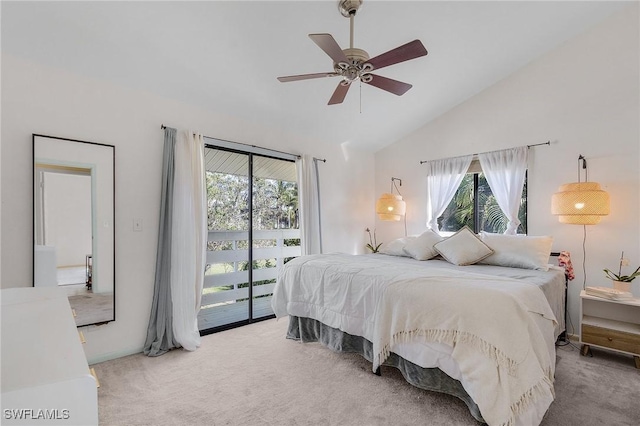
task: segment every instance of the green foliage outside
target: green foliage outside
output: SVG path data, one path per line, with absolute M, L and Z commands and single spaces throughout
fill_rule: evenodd
M 249 217 L 248 180 L 246 176 L 207 172 L 206 177 L 208 208 L 208 230 L 247 230 Z M 298 202 L 298 192 L 297 183 L 261 178 L 253 178 L 253 187 L 254 229 L 264 230 L 273 229 L 299 229 Z
M 211 172 L 206 172 L 208 222 L 208 229 L 222 231 L 248 231 L 249 213 L 249 205 L 248 178 L 244 176 Z M 253 178 L 253 230 L 299 229 L 298 189 L 296 182 L 289 182 L 272 179 Z M 208 245 L 208 250 L 234 250 L 233 243 L 229 241 L 210 241 Z M 247 249 L 247 242 L 237 241 L 235 249 Z M 257 244 L 254 240 L 254 248 L 268 247 L 268 243 L 264 242 Z
M 500 208 L 489 186 L 483 173 L 478 173 L 478 213 L 479 223 L 475 227 L 474 188 L 474 174 L 465 174 L 461 184 L 449 205 L 443 214 L 438 220 L 439 227 L 441 231 L 455 232 L 466 225 L 476 232 L 484 231 L 494 233 L 503 233 L 507 228 L 508 220 Z M 526 233 L 527 218 L 526 214 L 527 184 L 525 180 L 518 217 L 521 223 L 516 232 L 520 233 Z
M 249 227 L 249 197 L 248 178 L 244 176 L 211 172 L 206 172 L 206 179 L 208 219 L 208 229 L 219 231 L 247 231 Z M 298 191 L 297 183 L 265 178 L 253 178 L 253 230 L 299 229 Z M 250 264 L 246 261 L 207 265 L 206 276 L 248 270 Z M 237 240 L 235 241 L 209 241 L 207 251 L 225 250 L 248 250 L 248 240 Z M 277 259 L 255 259 L 252 266 L 253 269 L 272 268 L 276 266 Z M 276 239 L 254 239 L 253 248 L 267 248 L 276 246 Z M 204 288 L 203 294 L 234 289 L 233 285 Z M 284 246 L 300 246 L 300 238 L 282 240 Z M 254 281 L 254 285 L 272 284 L 276 280 Z M 236 284 L 235 288 L 244 288 L 250 284 L 246 283 Z M 293 258 L 284 258 L 285 263 Z

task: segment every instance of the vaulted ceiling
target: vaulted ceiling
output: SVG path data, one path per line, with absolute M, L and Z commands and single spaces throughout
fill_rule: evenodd
M 240 118 L 333 144 L 348 143 L 360 148 L 374 151 L 394 142 L 495 83 L 574 36 L 590 28 L 630 3 L 607 1 L 467 1 L 365 1 L 355 19 L 355 46 L 364 49 L 373 57 L 415 39 L 420 39 L 430 53 L 426 56 L 382 69 L 378 74 L 414 85 L 404 96 L 396 96 L 368 85 L 352 87 L 343 104 L 326 106 L 338 82 L 336 77 L 286 83 L 277 82 L 277 76 L 332 71 L 332 60 L 308 38 L 309 33 L 331 33 L 343 49 L 349 46 L 349 20 L 339 14 L 336 1 L 84 2 L 1 2 L 1 40 L 3 53 L 140 90 L 144 90 L 214 111 L 235 115 Z

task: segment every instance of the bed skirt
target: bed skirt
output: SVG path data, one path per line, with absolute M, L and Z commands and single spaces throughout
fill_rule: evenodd
M 365 338 L 348 334 L 340 330 L 327 326 L 316 320 L 302 317 L 289 316 L 289 324 L 287 334 L 287 338 L 304 342 L 318 342 L 336 352 L 348 352 L 357 353 L 364 357 L 369 363 L 373 361 L 372 343 Z M 462 386 L 461 382 L 452 378 L 437 368 L 423 368 L 406 360 L 392 352 L 388 358 L 384 361 L 383 365 L 397 368 L 402 374 L 407 382 L 414 386 L 426 390 L 449 394 L 462 400 L 468 407 L 472 416 L 479 421 L 485 423 L 478 407 Z

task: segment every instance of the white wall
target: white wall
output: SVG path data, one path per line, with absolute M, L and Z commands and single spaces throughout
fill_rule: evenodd
M 153 95 L 74 75 L 60 70 L 42 67 L 3 53 L 2 60 L 2 140 L 1 189 L 2 193 L 1 288 L 32 286 L 32 195 L 31 182 L 32 164 L 31 137 L 33 133 L 116 145 L 116 321 L 107 325 L 85 329 L 87 343 L 84 348 L 91 363 L 140 351 L 143 347 L 152 299 L 158 222 L 163 134 L 160 125 L 196 130 L 208 136 L 266 147 L 296 154 L 307 153 L 328 160 L 320 165 L 325 251 L 362 252 L 365 227 L 373 222 L 373 154 L 354 152 L 334 141 L 318 141 L 287 133 L 286 129 L 266 128 Z M 143 232 L 133 232 L 133 218 L 143 218 Z
M 550 201 L 559 184 L 577 181 L 577 158 L 582 153 L 588 160 L 589 180 L 600 182 L 611 197 L 611 213 L 598 224 L 587 228 L 586 253 L 587 285 L 612 286 L 604 277 L 603 268 L 616 268 L 622 249 L 634 268 L 640 265 L 640 179 L 639 40 L 638 7 L 637 3 L 588 32 L 573 39 L 392 145 L 376 153 L 376 194 L 388 191 L 391 175 L 403 179 L 402 191 L 407 203 L 409 234 L 418 233 L 426 228 L 426 176 L 418 160 L 429 160 L 551 141 L 551 145 L 531 148 L 528 187 L 528 230 L 530 235 L 553 235 L 555 240 L 553 249 L 571 251 L 576 277 L 569 287 L 569 311 L 577 333 L 579 292 L 583 282 L 582 226 L 559 224 L 557 218 L 550 214 Z M 379 222 L 376 227 L 384 242 L 403 234 L 402 224 Z M 633 283 L 634 294 L 640 297 L 640 279 Z

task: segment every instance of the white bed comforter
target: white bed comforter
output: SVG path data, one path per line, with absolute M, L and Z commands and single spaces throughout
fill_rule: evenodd
M 386 256 L 356 256 L 340 254 L 301 256 L 291 261 L 282 269 L 274 291 L 272 306 L 277 317 L 290 315 L 311 318 L 348 333 L 364 337 L 373 343 L 374 371 L 396 347 L 429 342 L 446 344 L 452 347 L 451 355 L 458 364 L 464 388 L 477 404 L 489 425 L 511 425 L 533 405 L 543 404 L 545 409 L 554 399 L 553 380 L 555 364 L 554 332 L 555 318 L 544 295 L 538 287 L 513 279 L 465 272 L 464 267 L 455 270 L 427 266 L 429 262 L 399 263 Z

